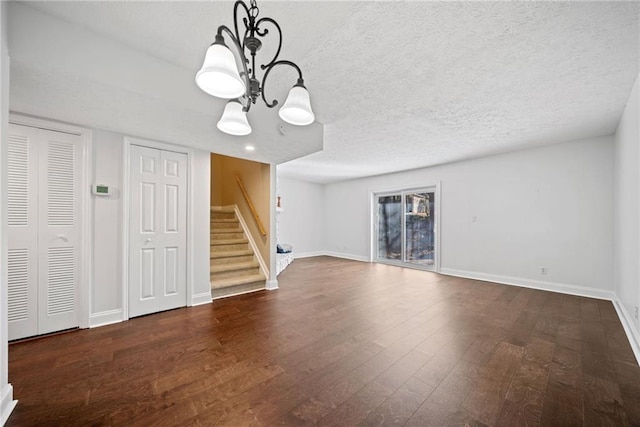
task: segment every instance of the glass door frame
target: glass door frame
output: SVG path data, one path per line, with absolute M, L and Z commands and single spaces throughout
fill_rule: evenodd
M 435 272 L 440 272 L 440 247 L 441 241 L 440 237 L 441 211 L 440 182 L 435 184 L 412 187 L 405 187 L 398 189 L 387 189 L 379 191 L 371 191 L 371 207 L 370 211 L 371 215 L 370 221 L 371 225 L 370 254 L 370 258 L 371 262 L 381 263 Z M 408 262 L 406 260 L 406 195 L 421 192 L 434 192 L 434 212 L 435 216 L 434 227 L 434 262 L 432 266 Z M 379 257 L 378 238 L 378 201 L 379 197 L 396 196 L 401 195 L 401 207 L 402 211 L 401 230 L 401 260 L 393 260 Z

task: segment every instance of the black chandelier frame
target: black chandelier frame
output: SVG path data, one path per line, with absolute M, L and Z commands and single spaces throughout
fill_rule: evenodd
M 305 88 L 301 68 L 292 61 L 278 59 L 282 45 L 282 32 L 278 23 L 270 17 L 263 17 L 258 19 L 259 11 L 255 0 L 251 0 L 249 8 L 242 0 L 237 0 L 234 5 L 234 33 L 225 25 L 219 25 L 214 43 L 225 45 L 223 33 L 227 33 L 240 56 L 243 69 L 239 74 L 245 81 L 245 92 L 244 97 L 247 101 L 243 108 L 243 112 L 248 112 L 257 99 L 261 96 L 266 106 L 272 108 L 278 105 L 278 100 L 274 99 L 270 102 L 266 99 L 264 88 L 269 74 L 276 66 L 287 65 L 295 69 L 299 75 L 296 85 Z M 263 27 L 267 24 L 272 24 L 278 32 L 278 47 L 275 54 L 269 63 L 260 65 L 260 69 L 264 71 L 261 82 L 256 76 L 256 53 L 262 46 L 261 38 L 265 38 L 270 33 L 268 28 Z M 241 39 L 238 23 L 238 12 L 241 8 L 248 16 L 241 18 L 245 30 Z M 250 52 L 251 60 L 245 53 L 246 48 Z

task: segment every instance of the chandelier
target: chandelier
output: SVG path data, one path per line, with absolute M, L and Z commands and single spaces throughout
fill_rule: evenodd
M 252 132 L 247 117 L 247 113 L 260 96 L 268 108 L 272 108 L 279 104 L 277 100 L 268 101 L 265 95 L 265 84 L 270 73 L 276 66 L 285 65 L 294 68 L 298 74 L 297 82 L 290 90 L 287 98 L 279 111 L 280 118 L 290 124 L 302 126 L 314 123 L 315 117 L 311 108 L 309 94 L 305 86 L 301 71 L 298 65 L 290 61 L 278 59 L 282 45 L 282 34 L 279 24 L 271 18 L 265 17 L 258 19 L 259 11 L 255 0 L 251 0 L 249 8 L 242 0 L 237 0 L 234 5 L 234 33 L 225 25 L 219 26 L 214 41 L 207 50 L 202 67 L 195 76 L 196 83 L 203 91 L 218 98 L 229 99 L 217 127 L 222 132 L 233 135 L 247 135 Z M 256 54 L 263 44 L 260 39 L 269 34 L 268 24 L 277 30 L 279 43 L 275 55 L 268 63 L 259 65 L 260 69 L 264 72 L 260 81 L 256 75 Z M 225 43 L 223 32 L 228 36 L 240 59 L 241 71 L 239 71 L 234 54 Z M 239 8 L 247 14 L 242 19 L 243 29 L 239 32 L 238 19 Z

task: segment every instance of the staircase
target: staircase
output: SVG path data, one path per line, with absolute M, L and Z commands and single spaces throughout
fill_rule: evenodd
M 210 281 L 212 297 L 214 299 L 265 289 L 266 278 L 260 270 L 260 266 L 237 217 L 233 207 L 211 207 Z

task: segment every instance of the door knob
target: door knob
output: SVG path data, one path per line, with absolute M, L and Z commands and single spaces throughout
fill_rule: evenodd
M 145 244 L 151 243 L 152 239 L 151 241 L 151 238 L 147 238 L 145 241 Z
M 64 242 L 68 242 L 68 238 L 63 234 L 58 234 L 57 238 L 63 240 Z

